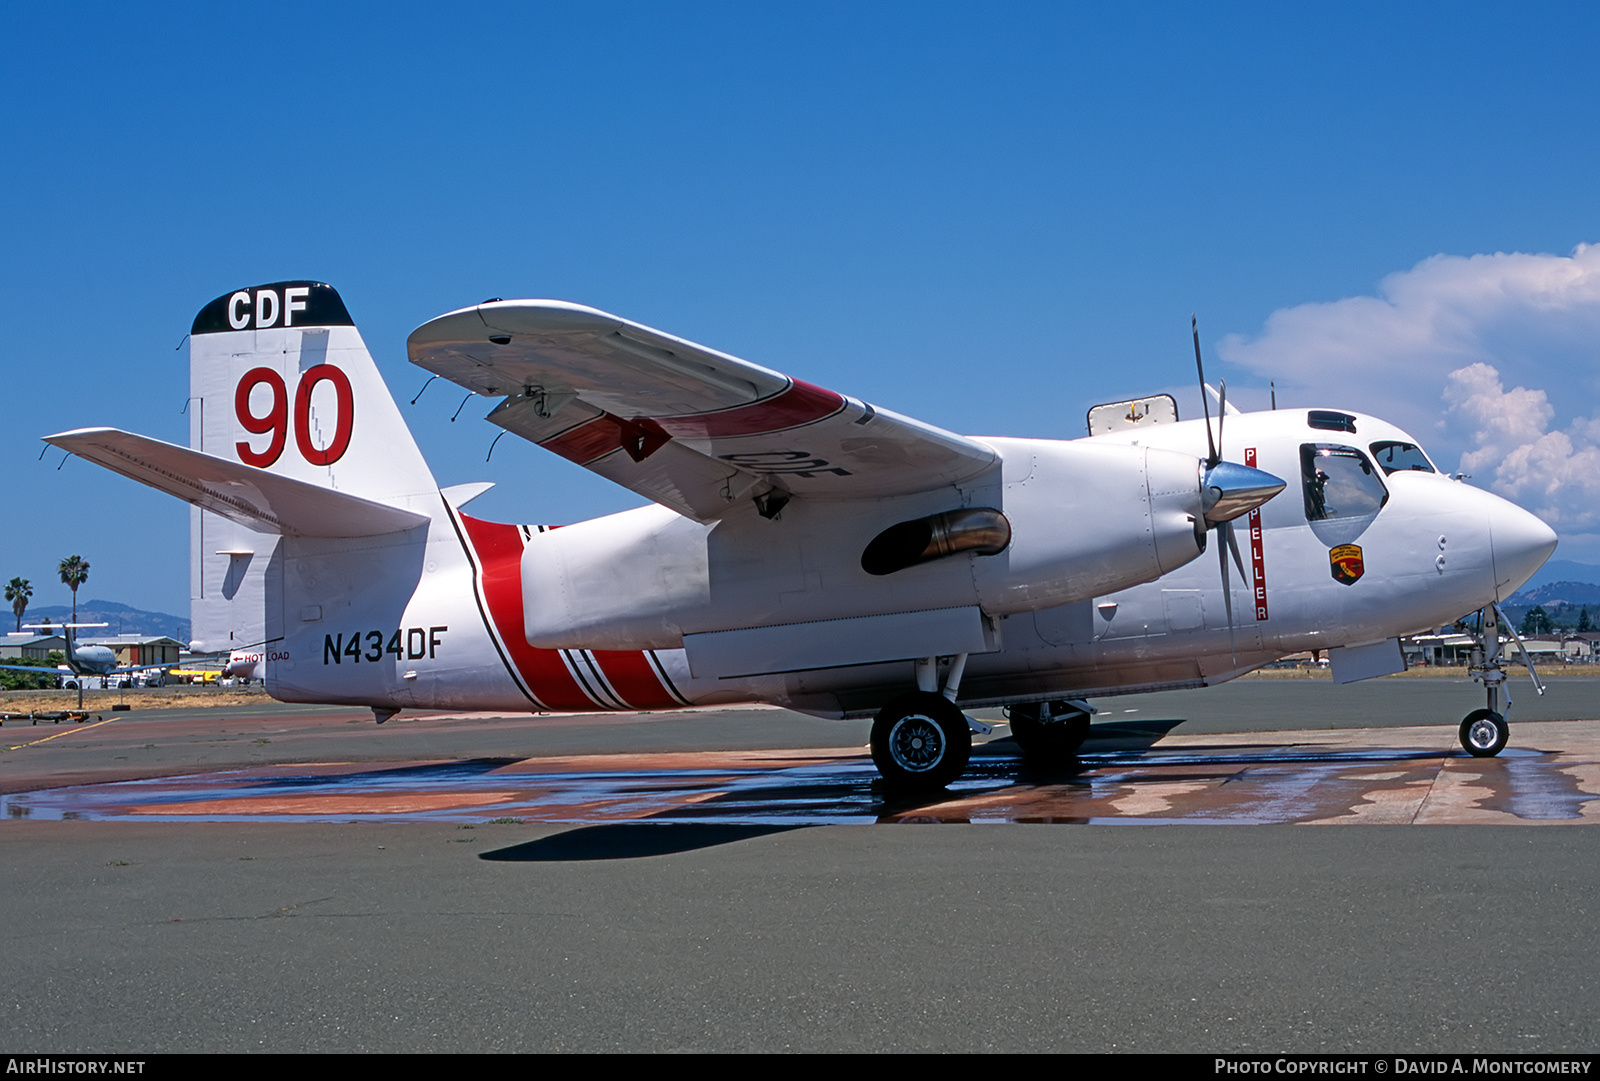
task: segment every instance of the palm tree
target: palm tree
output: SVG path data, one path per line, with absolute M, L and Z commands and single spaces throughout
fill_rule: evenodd
M 16 617 L 17 631 L 21 631 L 21 620 L 33 592 L 29 580 L 15 577 L 5 586 L 4 595 L 5 599 L 11 602 L 13 611 Z
M 72 592 L 72 622 L 77 623 L 76 606 L 76 591 L 87 580 L 90 564 L 75 553 L 60 562 L 58 569 L 61 581 L 69 587 Z

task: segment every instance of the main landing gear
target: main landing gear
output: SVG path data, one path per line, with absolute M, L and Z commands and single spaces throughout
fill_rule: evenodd
M 954 703 L 967 657 L 966 653 L 952 657 L 942 690 L 937 691 L 937 657 L 916 661 L 917 690 L 892 699 L 875 717 L 871 738 L 872 756 L 886 787 L 899 792 L 923 792 L 941 789 L 960 777 L 970 758 L 973 731 L 988 733 L 991 727 L 968 719 Z
M 1505 663 L 1499 631 L 1502 623 L 1517 643 L 1537 693 L 1543 696 L 1545 689 L 1520 638 L 1496 605 L 1491 604 L 1480 610 L 1476 645 L 1471 652 L 1468 669 L 1473 678 L 1485 684 L 1488 708 L 1472 711 L 1460 722 L 1459 737 L 1462 747 L 1473 757 L 1494 757 L 1503 750 L 1509 740 L 1509 724 L 1499 706 L 1500 690 L 1506 680 Z M 1507 689 L 1505 712 L 1509 712 L 1513 702 Z
M 1058 761 L 1075 755 L 1089 734 L 1093 707 L 1080 700 L 1013 705 L 1008 711 L 1012 737 L 1027 758 L 1045 761 Z
M 971 732 L 966 718 L 958 708 L 941 694 L 915 691 L 900 696 L 889 703 L 877 714 L 872 731 L 872 756 L 887 786 L 902 791 L 930 791 L 945 787 L 957 778 L 966 767 L 972 747 Z

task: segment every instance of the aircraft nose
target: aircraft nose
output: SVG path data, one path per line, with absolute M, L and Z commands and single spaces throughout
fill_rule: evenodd
M 1538 517 L 1512 504 L 1504 503 L 1491 518 L 1490 530 L 1497 598 L 1503 600 L 1529 579 L 1555 550 L 1558 540 L 1554 531 Z

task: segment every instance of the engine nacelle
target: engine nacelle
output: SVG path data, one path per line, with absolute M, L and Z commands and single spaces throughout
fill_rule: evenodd
M 522 565 L 527 640 L 542 648 L 657 649 L 682 646 L 685 635 L 965 608 L 991 618 L 1092 597 L 1153 579 L 1198 556 L 1203 532 L 1199 461 L 1182 453 L 1085 441 L 986 440 L 1001 454 L 1001 466 L 974 482 L 891 499 L 829 501 L 795 498 L 772 520 L 744 507 L 707 526 L 655 506 L 535 534 L 525 548 Z
M 1012 529 L 1012 544 L 993 560 L 974 560 L 973 571 L 983 610 L 1001 615 L 1043 608 L 1101 595 L 1152 580 L 1193 560 L 1204 550 L 1200 461 L 1190 455 L 1166 450 L 1084 441 L 990 440 L 1006 461 L 1003 506 Z

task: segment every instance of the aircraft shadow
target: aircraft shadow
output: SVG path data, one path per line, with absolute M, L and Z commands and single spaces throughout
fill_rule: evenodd
M 577 828 L 552 836 L 480 854 L 481 860 L 505 862 L 571 862 L 628 859 L 677 854 L 810 827 L 790 824 L 751 824 L 656 822 L 624 822 Z
M 1185 720 L 1179 718 L 1108 722 L 1093 725 L 1087 738 L 1077 754 L 1056 759 L 1025 757 L 1013 737 L 1001 737 L 973 749 L 974 764 L 982 768 L 984 758 L 1004 758 L 1012 760 L 1004 768 L 1014 771 L 1015 782 L 1022 784 L 1065 783 L 1095 766 L 1082 758 L 1096 755 L 1146 752 Z
M 285 772 L 240 787 L 241 792 L 256 788 L 291 790 L 298 788 L 321 789 L 335 783 L 345 788 L 382 787 L 412 781 L 440 784 L 475 778 L 520 763 L 522 759 L 511 757 L 483 757 L 443 762 L 430 762 L 335 774 L 316 773 L 294 774 Z

